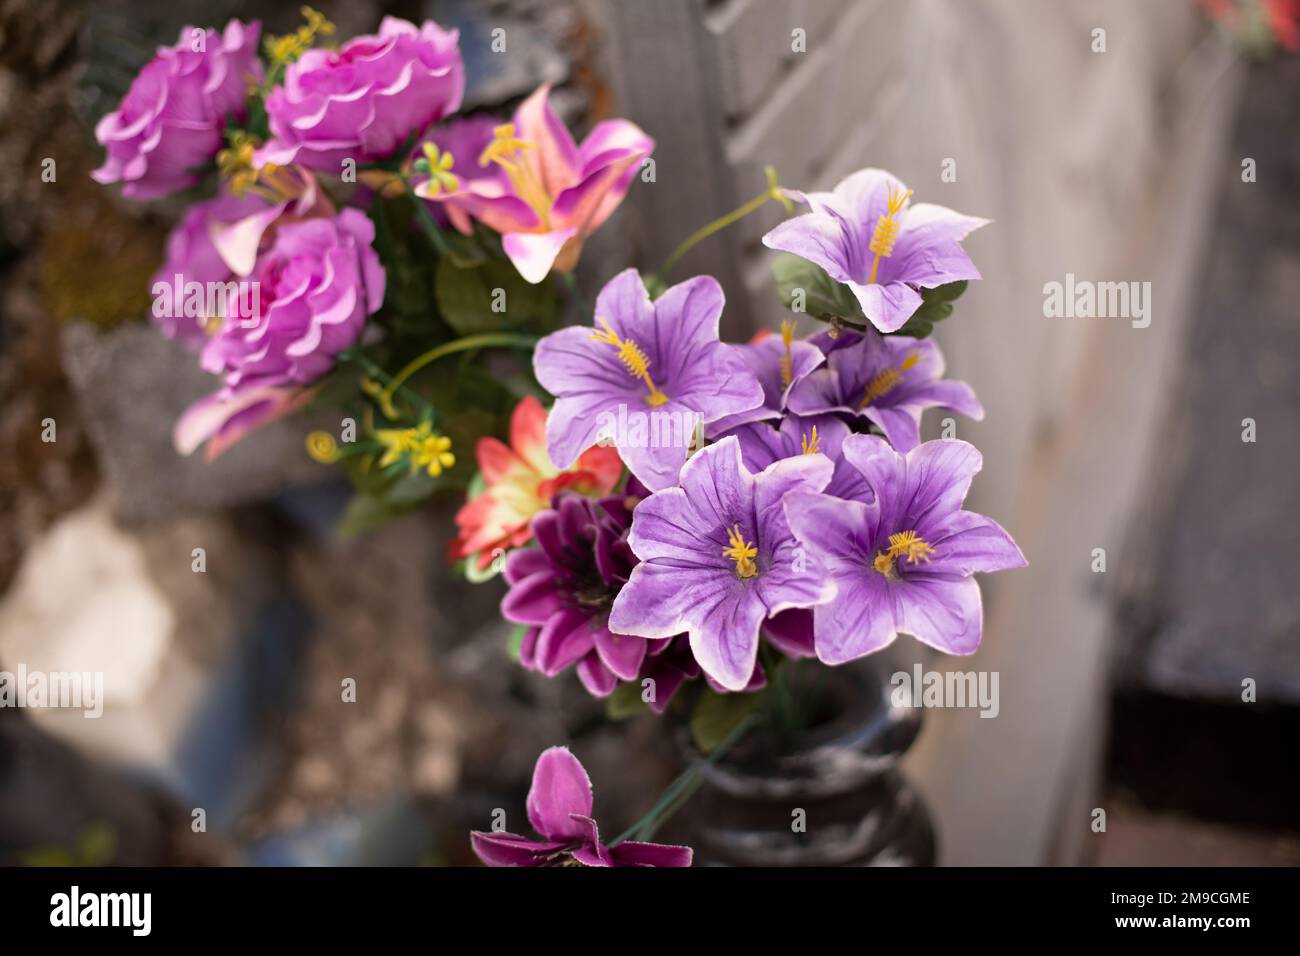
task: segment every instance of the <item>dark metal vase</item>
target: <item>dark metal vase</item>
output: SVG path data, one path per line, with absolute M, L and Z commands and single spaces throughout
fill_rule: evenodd
M 713 766 L 706 763 L 683 729 L 677 741 L 685 759 L 699 767 L 703 783 L 682 814 L 687 836 L 696 850 L 695 865 L 774 866 L 927 866 L 935 863 L 935 837 L 930 814 L 917 793 L 901 775 L 896 763 L 920 732 L 921 710 L 892 704 L 888 660 L 871 658 L 851 665 L 817 669 L 818 719 L 797 733 L 781 735 L 754 730 Z

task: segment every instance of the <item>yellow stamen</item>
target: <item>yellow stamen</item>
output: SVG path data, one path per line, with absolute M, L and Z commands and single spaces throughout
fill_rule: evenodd
M 518 195 L 539 217 L 543 229 L 549 231 L 549 218 L 553 199 L 536 177 L 521 153 L 526 149 L 537 149 L 536 144 L 516 137 L 514 123 L 505 123 L 494 128 L 494 139 L 483 151 L 479 158 L 480 167 L 496 162 L 506 174 Z
M 643 381 L 650 391 L 644 400 L 649 407 L 659 407 L 669 401 L 669 397 L 657 387 L 649 376 L 648 369 L 651 362 L 636 342 L 630 339 L 621 339 L 604 318 L 597 318 L 597 322 L 604 326 L 603 330 L 597 329 L 591 335 L 592 340 L 618 348 L 618 357 L 631 375 Z
M 890 579 L 896 578 L 896 563 L 898 558 L 905 557 L 910 565 L 921 561 L 930 562 L 930 555 L 934 553 L 934 548 L 926 542 L 913 530 L 892 534 L 889 538 L 889 548 L 878 552 L 873 561 L 873 569 Z
M 757 548 L 752 544 L 748 543 L 740 533 L 738 523 L 728 531 L 729 547 L 723 550 L 722 555 L 736 562 L 736 572 L 741 579 L 751 577 L 757 574 L 757 567 L 753 559 L 757 556 Z
M 900 226 L 895 217 L 902 209 L 907 200 L 912 194 L 912 190 L 895 189 L 892 183 L 888 186 L 888 212 L 877 220 L 869 247 L 874 256 L 867 284 L 874 284 L 880 259 L 891 255 L 899 233 Z
M 817 428 L 814 424 L 810 435 L 803 435 L 801 439 L 802 451 L 802 455 L 810 455 L 818 453 L 820 450 L 819 446 L 820 438 L 818 434 Z
M 782 386 L 787 387 L 791 384 L 793 376 L 792 359 L 792 344 L 795 328 L 795 322 L 791 319 L 786 319 L 781 321 L 781 333 L 784 350 L 780 364 Z
M 888 368 L 875 375 L 868 383 L 863 399 L 858 403 L 857 408 L 862 410 L 892 390 L 901 380 L 904 372 L 915 366 L 920 360 L 920 352 L 913 352 L 906 356 L 900 366 L 896 368 Z

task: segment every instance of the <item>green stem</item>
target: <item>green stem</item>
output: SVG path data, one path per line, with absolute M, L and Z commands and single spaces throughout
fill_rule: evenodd
M 423 199 L 416 194 L 408 176 L 401 176 L 402 182 L 407 186 L 407 193 L 411 198 L 416 210 L 417 218 L 425 234 L 440 256 L 448 256 L 451 250 L 439 227 L 426 207 Z
M 592 317 L 592 309 L 578 287 L 575 275 L 571 272 L 564 274 L 564 280 L 571 298 L 586 318 Z
M 757 721 L 759 715 L 751 713 L 738 723 L 728 736 L 701 761 L 692 765 L 680 774 L 665 790 L 654 806 L 639 820 L 608 844 L 611 848 L 634 836 L 647 838 L 694 794 L 702 784 L 701 768 L 714 765 Z
M 493 347 L 498 347 L 530 349 L 539 341 L 537 336 L 519 333 L 482 333 L 458 339 L 438 346 L 422 354 L 403 367 L 392 379 L 384 391 L 383 396 L 390 398 L 395 391 L 416 372 L 427 365 L 445 356 L 464 351 Z
M 400 388 L 403 395 L 416 407 L 433 416 L 437 410 L 422 396 L 408 388 L 400 387 L 400 382 L 395 386 L 387 372 L 356 349 L 342 352 L 339 357 L 341 361 L 350 362 L 361 368 L 367 376 L 381 383 L 388 383 L 379 399 L 380 408 L 388 406 L 394 393 Z
M 751 213 L 766 206 L 768 199 L 774 199 L 790 211 L 790 200 L 785 197 L 776 181 L 776 170 L 768 166 L 767 171 L 767 189 L 740 207 L 736 208 L 692 233 L 676 248 L 659 269 L 660 276 L 667 277 L 672 268 L 684 255 L 713 234 L 720 232 L 735 222 L 739 222 Z

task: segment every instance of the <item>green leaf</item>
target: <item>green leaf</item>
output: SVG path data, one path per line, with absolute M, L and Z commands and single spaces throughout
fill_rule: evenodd
M 835 281 L 819 266 L 791 253 L 783 253 L 774 258 L 772 268 L 778 294 L 785 306 L 793 311 L 806 313 L 824 321 L 838 318 L 852 323 L 869 324 L 856 298 L 845 284 Z M 965 290 L 967 282 L 960 281 L 928 289 L 921 289 L 922 304 L 905 325 L 893 333 L 923 339 L 932 333 L 934 324 L 950 316 L 953 311 L 953 303 Z M 802 309 L 796 308 L 801 295 Z
M 442 482 L 422 470 L 401 475 L 388 484 L 371 491 L 360 491 L 351 498 L 338 525 L 338 533 L 345 538 L 353 537 L 381 526 L 389 521 L 413 511 L 442 486 Z
M 606 717 L 612 721 L 620 721 L 646 712 L 648 708 L 642 698 L 642 687 L 639 681 L 620 682 L 615 690 L 606 700 Z
M 488 259 L 476 266 L 464 269 L 450 257 L 439 260 L 435 278 L 435 296 L 444 320 L 461 336 L 485 332 L 529 328 L 547 329 L 554 321 L 556 298 L 553 283 L 544 282 L 534 285 L 523 279 L 509 260 Z
M 756 710 L 762 694 L 752 693 L 738 693 L 722 694 L 706 691 L 697 704 L 690 720 L 690 730 L 692 739 L 701 752 L 708 754 L 730 736 L 739 724 Z
M 519 624 L 513 629 L 509 637 L 507 644 L 507 653 L 511 660 L 518 662 L 520 658 L 521 647 L 523 639 L 528 629 L 527 625 Z
M 785 307 L 795 312 L 802 312 L 825 321 L 837 318 L 865 324 L 866 319 L 857 300 L 847 286 L 834 280 L 819 266 L 792 253 L 782 253 L 773 258 L 772 269 L 778 295 Z
M 967 282 L 963 280 L 928 289 L 921 289 L 922 303 L 905 325 L 892 334 L 902 335 L 920 339 L 928 337 L 932 333 L 934 324 L 949 317 L 953 311 L 953 303 L 965 290 Z

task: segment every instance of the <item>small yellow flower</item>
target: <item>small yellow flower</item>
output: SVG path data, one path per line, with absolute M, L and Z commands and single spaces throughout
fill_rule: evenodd
M 337 461 L 340 457 L 336 440 L 329 433 L 322 431 L 313 431 L 306 437 L 306 448 L 309 455 L 312 459 L 323 464 L 329 464 Z
M 417 171 L 427 173 L 429 177 L 429 184 L 427 188 L 429 195 L 436 195 L 443 191 L 454 192 L 459 189 L 459 178 L 451 171 L 454 165 L 454 155 L 449 151 L 441 151 L 435 143 L 427 142 L 422 147 L 423 158 L 417 163 Z
M 433 431 L 431 423 L 426 421 L 415 427 L 399 429 L 380 429 L 375 431 L 374 437 L 386 449 L 378 463 L 380 467 L 386 467 L 403 459 L 409 460 L 412 472 L 423 468 L 433 477 L 439 477 L 444 470 L 455 466 L 455 457 L 451 450 L 451 439 Z

